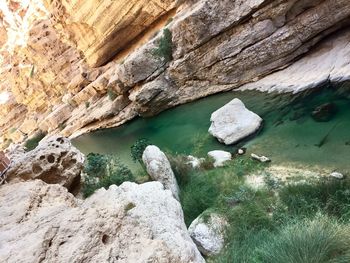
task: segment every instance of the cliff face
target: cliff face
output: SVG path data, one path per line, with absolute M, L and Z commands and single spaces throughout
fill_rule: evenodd
M 61 131 L 65 135 L 76 135 L 99 128 L 117 126 L 139 115 L 150 116 L 170 107 L 218 92 L 242 87 L 259 88 L 267 80 L 257 81 L 277 71 L 297 73 L 290 69 L 294 63 L 324 56 L 326 51 L 343 58 L 341 63 L 328 63 L 318 75 L 318 68 L 312 65 L 313 78 L 298 82 L 297 86 L 284 90 L 292 92 L 327 81 L 344 81 L 349 78 L 344 67 L 350 60 L 350 35 L 345 29 L 350 20 L 350 2 L 346 0 L 279 0 L 219 1 L 213 0 L 179 1 L 170 0 L 166 1 L 73 1 L 45 0 L 44 3 L 32 0 L 28 8 L 7 0 L 10 14 L 21 17 L 20 23 L 27 25 L 27 38 L 22 45 L 15 45 L 10 50 L 8 44 L 12 27 L 7 16 L 1 15 L 0 33 L 2 46 L 1 84 L 0 91 L 11 91 L 13 104 L 0 105 L 0 111 L 5 120 L 0 125 L 4 137 L 17 141 L 39 128 L 51 132 Z M 269 79 L 269 90 L 275 90 L 279 83 L 278 74 Z M 22 110 L 22 119 L 19 124 L 11 112 Z M 330 67 L 337 70 L 336 79 L 322 73 L 330 72 Z M 303 62 L 304 70 L 309 71 L 307 63 Z M 15 127 L 20 131 L 10 133 Z

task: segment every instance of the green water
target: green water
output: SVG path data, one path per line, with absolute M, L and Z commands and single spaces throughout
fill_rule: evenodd
M 85 154 L 92 152 L 117 154 L 121 160 L 134 169 L 138 166 L 132 162 L 130 155 L 130 147 L 138 138 L 146 138 L 162 149 L 175 153 L 193 154 L 205 156 L 208 151 L 219 149 L 234 151 L 238 146 L 247 147 L 248 153 L 252 152 L 270 157 L 275 164 L 298 166 L 306 166 L 336 170 L 346 173 L 350 172 L 350 98 L 348 89 L 337 90 L 330 88 L 325 88 L 295 96 L 288 94 L 281 95 L 261 93 L 256 91 L 230 92 L 216 95 L 166 111 L 154 117 L 145 119 L 139 118 L 121 127 L 97 131 L 77 138 L 72 142 Z M 226 146 L 221 144 L 208 134 L 211 113 L 234 98 L 240 98 L 248 108 L 261 116 L 264 120 L 264 126 L 258 135 L 236 146 Z M 338 110 L 335 116 L 328 122 L 316 122 L 311 116 L 312 109 L 326 102 L 331 102 L 336 104 Z M 323 140 L 322 147 L 317 146 Z

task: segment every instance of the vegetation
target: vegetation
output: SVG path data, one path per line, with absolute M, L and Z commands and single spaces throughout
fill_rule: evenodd
M 136 141 L 131 147 L 131 156 L 133 161 L 135 162 L 139 162 L 140 165 L 144 168 L 145 168 L 143 163 L 142 158 L 143 153 L 148 145 L 150 145 L 150 144 L 149 140 L 145 138 L 143 138 L 136 140 Z
M 112 88 L 108 88 L 107 93 L 108 96 L 111 101 L 113 101 L 117 98 L 117 94 L 116 93 Z
M 152 50 L 152 55 L 160 59 L 164 60 L 165 63 L 169 62 L 173 59 L 172 55 L 173 47 L 172 39 L 172 35 L 171 31 L 167 28 L 166 27 L 163 31 L 163 35 L 160 39 L 158 45 L 158 47 Z
M 85 103 L 85 107 L 87 110 L 90 106 L 90 103 L 91 102 L 87 101 Z
M 28 152 L 36 148 L 41 140 L 46 136 L 46 133 L 42 131 L 38 131 L 34 136 L 29 139 L 28 138 L 24 144 L 24 145 Z
M 136 179 L 130 170 L 123 164 L 120 161 L 116 156 L 112 155 L 103 155 L 94 153 L 90 153 L 87 157 L 85 164 L 84 170 L 85 174 L 84 182 L 82 191 L 85 198 L 91 195 L 98 189 L 103 187 L 107 188 L 111 185 L 119 185 L 126 181 L 135 181 Z

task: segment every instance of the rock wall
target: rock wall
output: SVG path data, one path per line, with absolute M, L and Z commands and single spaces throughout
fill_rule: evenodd
M 30 130 L 26 124 L 26 135 L 40 129 L 53 133 L 60 132 L 67 136 L 74 136 L 97 129 L 117 126 L 139 115 L 150 116 L 168 108 L 219 92 L 242 87 L 258 88 L 259 84 L 251 84 L 302 60 L 318 57 L 321 62 L 326 52 L 320 46 L 332 45 L 327 54 L 332 58 L 331 52 L 342 52 L 342 64 L 349 62 L 350 38 L 347 28 L 350 21 L 350 2 L 346 0 L 256 0 L 242 1 L 238 0 L 156 1 L 63 1 L 45 0 L 46 11 L 32 19 L 27 44 L 14 49 L 11 56 L 4 55 L 2 69 L 0 90 L 10 90 L 17 103 L 22 106 L 12 107 L 13 112 L 25 108 L 24 122 L 33 124 Z M 335 77 L 329 79 L 324 73 L 330 72 L 335 63 L 329 63 L 321 68 L 305 63 L 303 69 L 313 73 L 315 84 L 321 75 L 322 80 L 343 81 L 349 79 L 346 70 L 339 70 Z M 19 124 L 12 118 L 0 127 L 4 132 L 3 138 L 19 141 L 23 139 L 8 132 L 12 127 L 22 131 L 22 120 Z M 274 76 L 264 90 L 275 90 L 279 82 Z M 290 70 L 291 79 L 300 79 L 296 70 Z M 170 54 L 157 54 L 165 46 Z M 297 87 L 283 90 L 292 91 L 302 90 Z M 3 28 L 9 31 L 4 18 Z M 0 105 L 0 114 L 4 107 Z M 170 32 L 170 39 L 165 37 Z M 310 88 L 316 85 L 305 85 Z

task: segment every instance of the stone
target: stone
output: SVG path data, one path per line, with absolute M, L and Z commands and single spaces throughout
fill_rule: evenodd
M 219 215 L 212 212 L 205 220 L 203 215 L 201 215 L 193 221 L 189 227 L 188 231 L 189 231 L 191 237 L 197 246 L 199 250 L 203 255 L 208 256 L 212 256 L 217 254 L 221 251 L 224 246 L 225 242 L 225 230 L 228 225 L 226 219 Z
M 43 139 L 35 149 L 24 154 L 20 147 L 19 150 L 13 150 L 9 154 L 11 161 L 10 168 L 7 173 L 8 182 L 15 182 L 23 180 L 29 180 L 40 179 L 49 184 L 59 184 L 72 191 L 80 185 L 80 174 L 83 168 L 84 157 L 82 153 L 71 144 L 70 140 L 57 135 Z
M 245 150 L 240 148 L 240 150 L 239 148 L 237 152 L 240 156 L 241 155 L 245 154 L 246 151 Z
M 345 176 L 341 173 L 337 172 L 333 172 L 330 174 L 330 178 L 331 177 L 338 179 L 343 179 L 344 177 Z
M 188 160 L 186 164 L 190 164 L 192 168 L 196 169 L 199 168 L 200 168 L 201 164 L 206 160 L 203 158 L 198 158 L 191 155 L 189 155 L 188 157 L 187 155 L 187 160 Z
M 208 156 L 214 159 L 214 167 L 220 167 L 225 165 L 225 162 L 230 161 L 232 158 L 232 154 L 228 152 L 219 150 L 214 150 L 216 151 L 212 151 L 208 152 Z
M 251 156 L 251 158 L 260 162 L 264 163 L 271 162 L 271 161 L 268 157 L 264 156 L 260 156 L 256 154 L 252 153 Z
M 63 187 L 59 185 L 50 185 L 38 180 L 12 184 L 8 184 L 0 186 L 0 262 L 14 263 L 19 262 L 84 262 L 88 263 L 99 262 L 141 263 L 148 262 L 204 263 L 205 262 L 189 235 L 186 228 L 180 203 L 174 199 L 170 191 L 164 189 L 160 182 L 151 182 L 139 185 L 127 182 L 118 187 L 114 185 L 107 190 L 102 188 L 86 200 L 79 200 L 72 195 Z
M 249 136 L 257 132 L 260 128 L 262 124 L 263 120 L 256 114 L 248 110 L 243 103 L 243 102 L 236 98 L 221 108 L 214 112 L 211 116 L 211 125 L 209 129 L 209 133 L 218 139 L 219 141 L 228 145 L 236 143 Z
M 164 185 L 165 189 L 170 190 L 176 199 L 179 200 L 179 188 L 175 176 L 173 172 L 169 161 L 166 156 L 158 147 L 153 145 L 148 145 L 142 155 L 143 162 L 145 165 L 148 173 L 153 180 L 161 182 Z
M 337 111 L 337 106 L 333 103 L 325 103 L 315 108 L 312 112 L 312 116 L 315 121 L 320 122 L 327 122 L 331 120 L 336 113 Z

